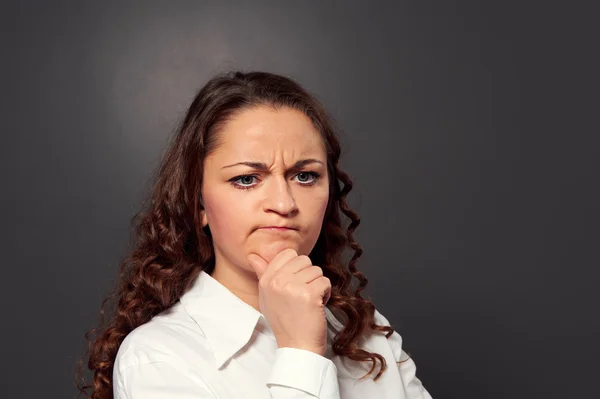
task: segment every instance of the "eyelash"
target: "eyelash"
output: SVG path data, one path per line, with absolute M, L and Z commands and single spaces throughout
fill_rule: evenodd
M 256 187 L 257 185 L 255 184 L 247 186 L 246 185 L 242 185 L 236 182 L 245 177 L 252 177 L 258 180 L 258 175 L 254 174 L 246 174 L 240 175 L 232 178 L 229 181 L 233 187 L 244 190 L 248 190 Z M 301 185 L 306 186 L 311 186 L 317 183 L 318 179 L 320 178 L 320 174 L 316 172 L 302 171 L 297 173 L 294 177 L 295 177 L 302 173 L 310 175 L 314 179 L 309 183 L 300 183 Z

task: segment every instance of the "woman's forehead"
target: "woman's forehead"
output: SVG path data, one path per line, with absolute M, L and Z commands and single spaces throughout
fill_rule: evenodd
M 301 112 L 290 108 L 257 107 L 239 112 L 224 124 L 219 131 L 218 145 L 213 155 L 221 158 L 225 157 L 229 158 L 250 157 L 267 158 L 283 156 L 287 158 L 321 158 L 325 160 L 326 153 L 322 137 L 309 118 Z M 297 159 L 289 159 L 294 163 Z

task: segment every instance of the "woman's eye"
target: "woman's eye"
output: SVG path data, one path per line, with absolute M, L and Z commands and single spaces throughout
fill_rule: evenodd
M 229 181 L 235 186 L 241 188 L 249 188 L 254 186 L 256 182 L 257 177 L 252 175 L 244 175 L 233 178 Z
M 243 176 L 241 177 L 240 178 L 240 183 L 244 185 L 249 185 L 253 183 L 254 179 L 254 177 L 252 176 Z
M 314 172 L 300 172 L 295 176 L 297 180 L 297 181 L 303 184 L 313 184 L 317 181 L 318 177 L 318 174 Z

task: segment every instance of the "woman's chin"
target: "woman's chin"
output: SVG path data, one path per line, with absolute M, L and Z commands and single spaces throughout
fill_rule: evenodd
M 256 253 L 269 263 L 281 252 L 287 249 L 292 249 L 298 252 L 298 256 L 302 254 L 299 252 L 299 245 L 296 243 L 285 241 L 275 241 L 261 245 L 260 250 L 256 251 Z

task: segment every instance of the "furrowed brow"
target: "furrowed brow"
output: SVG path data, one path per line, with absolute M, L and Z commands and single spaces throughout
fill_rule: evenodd
M 267 170 L 268 168 L 266 164 L 265 163 L 257 162 L 250 162 L 246 161 L 244 162 L 240 162 L 222 167 L 222 169 L 230 168 L 235 166 L 244 165 L 254 169 L 261 170 Z
M 254 169 L 262 171 L 269 169 L 266 164 L 261 162 L 257 162 L 243 161 L 244 162 L 239 162 L 229 165 L 222 167 L 222 169 L 230 168 L 236 166 L 247 166 Z M 310 164 L 317 163 L 323 165 L 323 162 L 316 159 L 305 159 L 296 162 L 293 168 L 298 169 Z

